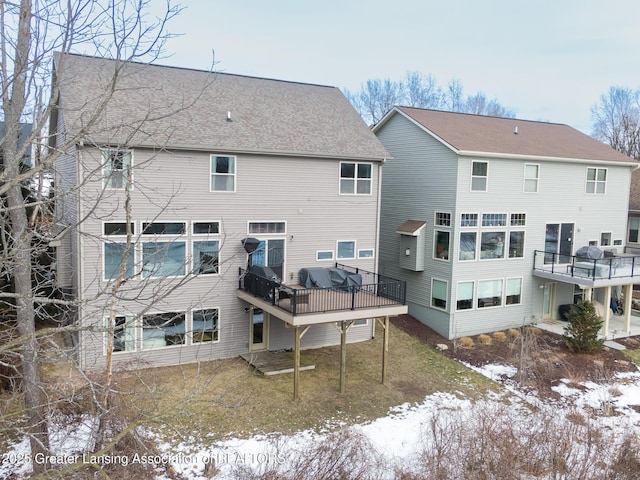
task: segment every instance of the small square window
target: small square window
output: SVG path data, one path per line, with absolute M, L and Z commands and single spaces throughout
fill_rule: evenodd
M 461 221 L 460 226 L 463 227 L 477 227 L 478 225 L 478 214 L 474 213 L 462 213 L 461 216 Z
M 435 215 L 435 225 L 440 226 L 444 226 L 448 227 L 451 226 L 451 215 L 450 213 L 440 212 L 436 212 Z
M 340 162 L 340 194 L 363 195 L 367 195 L 371 194 L 372 171 L 372 164 L 368 163 L 362 163 Z

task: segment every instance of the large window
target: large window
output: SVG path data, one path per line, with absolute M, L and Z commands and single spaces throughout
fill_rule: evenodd
M 509 237 L 508 258 L 522 258 L 524 255 L 524 247 L 525 231 L 512 231 L 509 233 Z
M 185 337 L 186 333 L 185 326 L 185 314 L 177 312 L 169 312 L 165 313 L 144 315 L 142 319 L 142 331 L 143 335 L 142 344 L 143 349 L 151 349 L 163 347 L 181 345 L 185 344 Z
M 205 309 L 201 310 L 192 310 L 192 343 L 215 342 L 219 340 L 219 314 L 218 309 Z
M 211 191 L 223 191 L 234 192 L 236 184 L 236 158 L 232 156 L 223 156 L 211 155 L 211 183 L 210 187 Z
M 607 169 L 603 168 L 587 168 L 586 193 L 591 194 L 605 194 L 606 190 Z
M 457 286 L 456 301 L 457 299 L 456 308 L 458 310 L 464 310 L 473 308 L 473 303 L 474 281 L 466 281 L 464 282 L 459 282 Z
M 628 241 L 632 243 L 638 243 L 639 239 L 640 223 L 640 218 L 635 217 L 629 219 L 629 226 Z
M 450 231 L 435 231 L 434 254 L 434 258 L 445 260 L 449 260 L 449 249 Z
M 472 164 L 471 189 L 473 191 L 487 191 L 488 175 L 488 163 L 484 162 L 474 161 Z
M 107 149 L 102 151 L 103 159 L 103 172 L 104 184 L 106 189 L 125 189 L 125 187 L 130 187 L 132 160 L 132 152 L 128 150 Z
M 476 246 L 477 232 L 461 232 L 460 235 L 459 258 L 460 261 L 467 261 L 476 259 Z
M 435 279 L 432 279 L 431 298 L 432 298 L 431 305 L 438 308 L 442 309 L 446 309 L 447 305 L 447 282 Z
M 356 163 L 340 162 L 340 194 L 346 194 L 367 195 L 371 193 L 372 169 L 372 164 L 368 163 Z
M 136 330 L 134 322 L 134 317 L 130 316 L 116 316 L 115 319 L 112 332 L 113 338 L 113 352 L 127 352 L 135 350 L 135 332 Z M 104 321 L 109 329 L 109 319 Z M 110 330 L 107 330 L 106 335 L 110 335 Z
M 108 222 L 103 224 L 103 232 L 106 237 L 103 246 L 103 275 L 105 280 L 110 280 L 115 279 L 119 276 L 121 268 L 123 269 L 123 280 L 135 275 L 135 245 L 131 242 L 127 244 L 127 227 L 126 222 Z M 130 234 L 134 236 L 135 232 L 134 224 L 130 223 Z
M 504 258 L 504 247 L 505 231 L 499 231 L 495 232 L 481 232 L 480 260 L 491 259 L 495 259 Z
M 194 275 L 198 275 L 215 274 L 219 273 L 219 240 L 216 238 L 219 233 L 219 222 L 194 222 L 192 226 L 193 240 L 192 246 L 193 250 L 193 271 Z
M 143 236 L 153 236 L 153 241 L 145 240 L 142 245 L 142 259 L 143 263 L 142 274 L 143 278 L 158 277 L 180 276 L 185 275 L 186 251 L 186 242 L 179 239 L 181 234 L 184 234 L 186 227 L 184 222 L 155 222 L 153 223 L 143 223 Z
M 503 279 L 497 279 L 495 280 L 484 280 L 478 281 L 477 302 L 478 308 L 483 308 L 495 306 L 500 306 L 502 303 L 502 299 Z
M 539 174 L 539 165 L 535 164 L 525 164 L 524 169 L 524 192 L 529 193 L 534 193 L 538 192 Z
M 337 241 L 337 259 L 356 259 L 356 241 Z
M 508 278 L 506 281 L 506 297 L 505 301 L 506 305 L 511 305 L 520 304 L 521 302 L 522 282 L 522 278 Z

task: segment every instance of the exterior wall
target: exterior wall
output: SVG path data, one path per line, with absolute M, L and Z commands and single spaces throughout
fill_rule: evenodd
M 444 336 L 448 336 L 448 321 L 443 321 L 439 312 L 431 309 L 431 276 L 450 282 L 451 272 L 451 263 L 433 258 L 434 246 L 434 212 L 450 212 L 453 216 L 456 203 L 456 187 L 457 157 L 418 127 L 399 115 L 394 115 L 376 134 L 394 158 L 383 166 L 382 198 L 379 265 L 381 273 L 407 281 L 407 301 L 410 313 L 427 324 L 425 311 L 436 318 L 429 325 Z M 424 233 L 424 273 L 411 271 L 399 267 L 398 257 L 401 247 L 401 235 L 396 233 L 396 229 L 407 220 L 420 220 L 428 222 Z
M 247 237 L 283 239 L 285 246 L 284 282 L 297 283 L 300 268 L 335 265 L 335 261 L 373 271 L 377 263 L 378 166 L 372 165 L 371 195 L 339 195 L 339 160 L 242 155 L 236 157 L 236 192 L 210 192 L 210 154 L 225 154 L 225 152 L 154 152 L 142 149 L 133 149 L 133 186 L 131 193 L 131 220 L 135 223 L 136 264 L 142 259 L 140 234 L 143 222 L 187 222 L 188 231 L 193 221 L 220 221 L 220 274 L 144 280 L 138 277 L 127 281 L 119 294 L 117 315 L 135 315 L 166 312 L 187 312 L 187 326 L 192 308 L 219 308 L 219 341 L 211 343 L 165 347 L 141 351 L 141 327 L 136 328 L 136 351 L 115 353 L 114 358 L 121 364 L 164 365 L 227 357 L 247 352 L 249 347 L 249 316 L 245 310 L 248 306 L 236 298 L 239 268 L 247 266 L 247 256 L 240 241 Z M 103 190 L 100 175 L 90 175 L 84 187 L 80 215 L 88 216 L 81 228 L 80 256 L 83 260 L 82 297 L 86 302 L 81 314 L 83 326 L 95 328 L 82 333 L 83 361 L 87 367 L 98 367 L 104 363 L 104 321 L 111 307 L 110 282 L 103 280 L 103 225 L 105 221 L 125 223 L 125 197 L 123 191 Z M 354 240 L 357 249 L 374 249 L 374 258 L 325 261 L 316 261 L 316 250 L 335 250 L 338 240 Z M 339 334 L 331 324 L 312 327 L 302 340 L 303 348 L 339 342 Z M 292 348 L 293 337 L 279 319 L 271 318 L 270 349 Z M 286 222 L 286 234 L 248 234 L 248 222 Z M 100 152 L 94 149 L 85 149 L 80 156 L 84 172 L 99 172 Z M 348 341 L 364 340 L 372 337 L 372 321 L 365 327 L 352 327 Z M 191 252 L 191 234 L 178 238 L 187 243 L 187 257 Z
M 626 242 L 627 212 L 629 197 L 630 167 L 607 164 L 492 158 L 457 157 L 431 136 L 397 114 L 375 133 L 395 158 L 385 166 L 382 191 L 382 211 L 380 269 L 385 273 L 408 281 L 409 313 L 448 338 L 484 333 L 522 325 L 542 320 L 544 282 L 531 275 L 535 250 L 545 251 L 546 225 L 552 223 L 574 223 L 573 252 L 595 240 L 600 247 L 602 233 L 610 232 L 612 241 Z M 505 231 L 504 248 L 508 248 L 509 231 L 525 231 L 524 254 L 523 258 L 505 258 L 480 260 L 477 248 L 475 260 L 459 261 L 460 232 L 476 232 L 478 246 L 482 232 Z M 408 271 L 398 268 L 396 247 L 400 239 L 393 229 L 408 219 L 427 220 L 425 273 Z M 503 279 L 502 305 L 480 308 L 475 294 L 472 309 L 457 310 L 456 304 L 458 281 L 474 281 L 475 291 L 479 280 L 492 280 Z M 435 211 L 451 213 L 449 261 L 433 259 L 433 230 L 442 228 L 433 226 Z M 607 168 L 606 195 L 586 194 L 587 167 Z M 471 191 L 472 160 L 488 162 L 488 186 L 485 192 Z M 509 278 L 522 278 L 521 304 L 504 305 L 504 282 Z M 433 278 L 448 282 L 446 308 L 431 306 L 431 282 Z M 538 193 L 524 193 L 524 164 L 537 164 L 539 168 Z M 557 284 L 553 316 L 557 316 L 557 305 L 573 302 L 573 285 Z M 507 214 L 507 227 L 481 227 L 482 213 Z M 461 227 L 461 216 L 464 212 L 478 214 L 478 227 Z M 510 214 L 526 214 L 526 226 L 509 227 Z

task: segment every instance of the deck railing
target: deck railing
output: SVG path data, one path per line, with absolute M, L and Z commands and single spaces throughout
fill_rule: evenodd
M 348 273 L 359 275 L 361 282 L 351 284 L 328 287 L 301 288 L 282 285 L 278 282 L 261 276 L 242 268 L 239 269 L 239 288 L 249 292 L 292 314 L 331 312 L 343 310 L 352 310 L 406 304 L 406 282 L 364 270 L 336 263 L 336 267 Z
M 566 276 L 584 278 L 595 280 L 622 278 L 640 276 L 640 256 L 624 255 L 620 256 L 609 256 L 599 259 L 591 259 L 584 257 L 552 253 L 536 250 L 534 253 L 534 270 L 544 271 Z

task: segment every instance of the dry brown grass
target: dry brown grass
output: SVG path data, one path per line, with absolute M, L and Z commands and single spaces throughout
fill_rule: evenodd
M 491 336 L 484 334 L 482 334 L 478 336 L 478 341 L 480 344 L 487 345 L 491 344 L 492 340 Z
M 500 331 L 496 332 L 495 331 L 492 335 L 492 338 L 497 341 L 505 341 L 507 337 L 507 336 L 504 332 Z
M 521 335 L 519 330 L 514 328 L 510 328 L 508 331 L 508 335 L 513 338 L 517 338 Z
M 331 423 L 365 421 L 386 415 L 390 407 L 407 402 L 421 402 L 427 394 L 444 391 L 455 391 L 472 398 L 479 398 L 489 389 L 498 388 L 495 384 L 405 333 L 391 326 L 386 385 L 381 384 L 382 334 L 371 340 L 347 345 L 346 392 L 339 393 L 340 346 L 328 347 L 302 351 L 303 361 L 316 365 L 314 370 L 300 372 L 299 401 L 293 401 L 293 374 L 284 374 L 265 377 L 253 370 L 244 360 L 237 358 L 172 367 L 157 368 L 117 373 L 115 388 L 122 398 L 121 414 L 145 418 L 147 423 L 160 427 L 168 435 L 181 435 L 184 431 L 203 439 L 217 439 L 229 434 L 237 435 L 274 432 L 290 433 L 303 429 L 324 427 Z
M 457 340 L 458 347 L 459 346 L 469 348 L 474 346 L 474 340 L 470 337 L 462 337 Z

